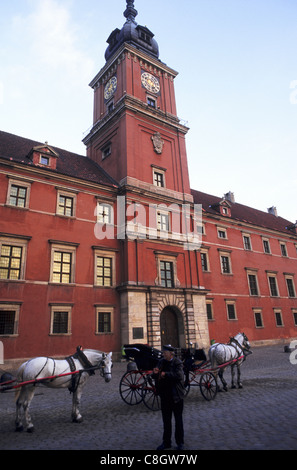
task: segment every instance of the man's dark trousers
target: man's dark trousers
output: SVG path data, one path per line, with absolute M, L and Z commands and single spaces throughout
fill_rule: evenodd
M 166 447 L 171 447 L 172 423 L 172 414 L 174 414 L 175 420 L 175 439 L 177 445 L 184 445 L 184 437 L 183 420 L 182 416 L 184 403 L 183 399 L 175 403 L 171 397 L 161 397 L 161 407 L 164 427 L 163 442 Z

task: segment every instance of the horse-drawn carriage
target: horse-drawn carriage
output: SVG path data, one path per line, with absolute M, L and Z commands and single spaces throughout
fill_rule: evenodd
M 219 389 L 217 378 L 219 376 L 223 385 L 224 390 L 227 390 L 227 385 L 223 376 L 225 369 L 230 365 L 232 376 L 232 388 L 235 388 L 234 377 L 234 368 L 237 367 L 238 387 L 242 387 L 240 380 L 240 367 L 245 358 L 250 352 L 250 346 L 247 338 L 243 333 L 239 333 L 226 344 L 217 343 L 211 346 L 209 350 L 209 361 L 204 350 L 191 348 L 176 350 L 176 354 L 180 357 L 184 364 L 185 388 L 186 396 L 192 387 L 198 387 L 205 400 L 209 401 L 215 398 Z M 142 402 L 150 409 L 155 411 L 160 409 L 160 402 L 152 375 L 153 368 L 156 367 L 162 356 L 162 351 L 149 346 L 141 344 L 129 344 L 124 346 L 125 356 L 128 361 L 127 372 L 122 376 L 119 388 L 122 399 L 129 405 L 133 406 Z

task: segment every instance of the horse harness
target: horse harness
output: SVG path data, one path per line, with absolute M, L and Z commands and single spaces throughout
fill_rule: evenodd
M 245 362 L 246 356 L 250 354 L 249 349 L 249 348 L 242 345 L 233 337 L 231 337 L 229 343 L 231 346 L 233 341 L 236 345 L 241 351 L 244 357 L 243 359 Z M 238 350 L 238 359 L 241 355 L 241 354 Z
M 74 355 L 66 357 L 65 359 L 68 363 L 70 368 L 71 373 L 76 371 L 76 367 L 74 361 L 74 359 L 78 359 L 81 364 L 82 364 L 83 368 L 82 370 L 79 370 L 77 374 L 72 374 L 71 381 L 71 385 L 67 389 L 71 392 L 69 393 L 74 393 L 77 389 L 80 381 L 81 375 L 83 372 L 87 372 L 90 376 L 95 374 L 94 366 L 91 363 L 83 352 L 81 346 L 77 346 L 76 352 Z

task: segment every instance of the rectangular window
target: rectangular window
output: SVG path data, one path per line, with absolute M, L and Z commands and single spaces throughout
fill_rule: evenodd
M 262 311 L 260 310 L 254 310 L 254 314 L 255 324 L 256 328 L 263 328 L 264 324 L 263 326 Z
M 103 224 L 112 224 L 113 222 L 113 206 L 109 204 L 105 203 L 98 203 L 97 206 L 97 222 Z
M 221 255 L 221 265 L 222 273 L 225 274 L 229 274 L 231 273 L 230 260 L 229 255 Z
M 211 302 L 207 302 L 209 303 L 206 303 L 207 317 L 208 320 L 212 320 L 214 319 L 213 314 L 213 307 Z
M 283 257 L 287 257 L 288 256 L 287 253 L 287 248 L 285 243 L 280 243 L 281 254 Z
M 218 228 L 218 238 L 223 239 L 227 239 L 227 233 L 226 229 Z
M 264 253 L 269 254 L 271 253 L 269 240 L 265 239 L 263 239 L 263 245 Z
M 23 181 L 15 180 L 10 179 L 9 181 L 7 197 L 6 204 L 13 207 L 20 208 L 24 209 L 29 207 L 29 200 L 31 184 L 27 182 Z
M 74 214 L 74 202 L 73 197 L 63 195 L 59 195 L 58 207 L 58 211 L 57 211 L 59 215 L 63 215 L 65 216 L 72 217 Z
M 284 325 L 283 326 L 282 314 L 280 310 L 274 310 L 276 325 L 278 327 L 283 327 Z
M 154 98 L 148 97 L 147 98 L 147 102 L 148 106 L 149 106 L 155 109 L 156 107 L 156 100 Z
M 201 257 L 202 269 L 204 272 L 208 272 L 209 271 L 208 260 L 208 256 L 206 252 L 202 252 L 200 253 Z
M 99 312 L 98 315 L 98 333 L 110 333 L 111 331 L 111 313 L 109 312 Z
M 174 277 L 173 264 L 172 262 L 164 261 L 160 261 L 160 267 L 161 283 L 162 287 L 168 287 L 166 288 L 174 287 Z
M 0 279 L 13 280 L 21 280 L 22 257 L 23 253 L 23 248 L 18 246 L 14 246 L 2 244 L 1 246 L 0 269 Z
M 297 326 L 297 310 L 292 310 L 294 322 L 294 325 Z
M 236 314 L 235 303 L 233 302 L 228 302 L 227 300 L 226 304 L 227 310 L 227 319 L 230 320 L 235 320 L 237 319 Z
M 279 296 L 278 291 L 276 276 L 272 275 L 268 275 L 269 286 L 270 288 L 270 293 L 272 297 L 277 297 Z
M 51 326 L 50 335 L 67 335 L 71 334 L 71 322 L 72 306 L 64 305 L 51 305 Z
M 16 335 L 18 332 L 18 325 L 19 317 L 20 305 L 0 304 L 0 336 L 7 336 Z
M 97 286 L 106 287 L 111 287 L 112 285 L 112 258 L 97 256 L 96 275 L 96 284 Z
M 249 235 L 243 235 L 243 239 L 244 249 L 248 251 L 251 251 L 252 248 L 251 243 L 251 239 Z
M 114 325 L 113 327 L 114 319 L 114 309 L 113 307 L 105 306 L 99 306 L 101 307 L 96 307 L 96 334 L 102 335 L 103 334 L 109 334 L 113 333 L 113 331 Z
M 295 292 L 295 288 L 294 284 L 293 277 L 290 277 L 286 276 L 286 281 L 288 293 L 289 297 L 294 298 L 296 296 Z
M 164 181 L 164 173 L 159 172 L 155 171 L 154 172 L 154 185 L 158 187 L 163 187 L 165 186 Z
M 71 283 L 71 279 L 72 257 L 72 253 L 62 252 L 57 250 L 54 254 L 53 275 L 53 282 L 62 283 Z
M 15 316 L 16 315 L 15 311 L 12 311 L 0 310 L 0 335 L 12 335 L 14 334 Z
M 26 208 L 26 204 L 27 188 L 15 185 L 11 185 L 10 194 L 9 204 L 13 206 L 17 207 Z
M 167 213 L 158 212 L 157 215 L 157 226 L 158 230 L 165 232 L 168 232 L 170 229 L 170 223 L 169 214 Z
M 54 312 L 53 325 L 53 334 L 67 334 L 68 332 L 68 312 Z
M 75 257 L 77 244 L 73 244 L 65 243 L 65 245 L 59 244 L 55 244 L 55 242 L 50 240 L 49 242 L 53 244 L 51 254 L 51 267 L 50 282 L 61 284 L 71 284 L 75 282 Z
M 258 296 L 258 289 L 257 278 L 255 274 L 248 274 L 249 287 L 250 291 L 250 295 L 253 296 Z

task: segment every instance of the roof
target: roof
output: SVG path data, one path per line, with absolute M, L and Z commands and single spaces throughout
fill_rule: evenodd
M 58 154 L 56 170 L 43 167 L 43 170 L 85 180 L 100 184 L 115 186 L 117 183 L 95 162 L 88 157 L 76 154 L 53 146 L 48 144 L 51 149 L 57 154 Z M 25 138 L 1 131 L 0 132 L 0 158 L 20 163 L 26 165 L 35 166 L 30 158 L 28 157 L 34 147 L 45 146 L 45 144 Z
M 242 223 L 246 223 L 260 227 L 281 232 L 292 235 L 297 235 L 293 231 L 287 228 L 294 225 L 293 223 L 281 217 L 268 213 L 234 202 L 228 201 L 231 212 L 231 217 L 225 216 L 227 219 L 236 220 Z M 201 192 L 195 190 L 191 190 L 195 204 L 201 204 L 203 211 L 211 215 L 219 215 L 218 207 L 223 198 L 211 195 Z

